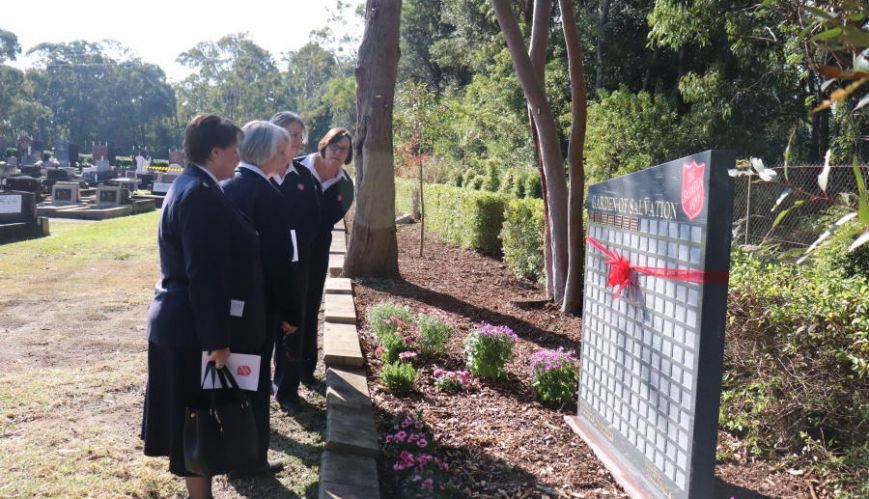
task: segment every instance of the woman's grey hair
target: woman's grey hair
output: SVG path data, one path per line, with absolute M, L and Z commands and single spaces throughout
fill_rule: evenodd
M 277 153 L 279 144 L 282 138 L 289 141 L 289 134 L 284 128 L 269 122 L 260 120 L 256 120 L 247 123 L 242 128 L 244 137 L 239 146 L 239 156 L 242 161 L 256 165 L 261 165 L 270 159 Z
M 300 115 L 294 112 L 290 111 L 282 111 L 273 115 L 269 121 L 283 128 L 287 128 L 289 126 L 294 123 L 299 123 L 305 129 L 305 124 Z

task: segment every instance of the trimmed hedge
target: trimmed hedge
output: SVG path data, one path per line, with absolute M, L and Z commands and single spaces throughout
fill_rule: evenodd
M 544 277 L 543 260 L 543 201 L 539 199 L 518 199 L 506 195 L 439 184 L 425 184 L 426 231 L 449 243 L 475 249 L 488 254 L 503 255 L 505 264 L 518 276 L 540 281 Z M 415 180 L 396 178 L 396 211 L 411 214 L 418 188 Z
M 511 271 L 518 276 L 541 282 L 545 279 L 544 264 L 544 207 L 542 199 L 526 198 L 519 199 L 513 198 L 508 201 L 505 212 L 503 229 L 501 233 L 503 248 L 504 262 Z

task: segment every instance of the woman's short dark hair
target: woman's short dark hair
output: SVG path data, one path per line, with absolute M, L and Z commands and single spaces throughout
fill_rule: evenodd
M 187 126 L 184 135 L 184 151 L 188 161 L 204 166 L 208 160 L 213 148 L 226 148 L 238 143 L 243 135 L 241 129 L 230 121 L 217 115 L 211 114 L 201 114 L 194 117 Z
M 353 153 L 353 140 L 351 135 L 347 129 L 339 127 L 329 130 L 319 142 L 318 147 L 321 157 L 325 157 L 325 150 L 327 146 L 337 143 L 346 137 L 349 140 L 350 144 L 347 158 L 345 159 L 344 164 L 348 164 L 352 161 Z

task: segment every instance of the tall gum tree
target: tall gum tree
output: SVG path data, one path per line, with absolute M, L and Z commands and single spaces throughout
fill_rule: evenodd
M 357 82 L 357 125 L 354 149 L 356 169 L 356 207 L 348 250 L 343 271 L 346 277 L 395 277 L 399 276 L 397 243 L 395 224 L 395 196 L 392 118 L 399 55 L 399 33 L 401 10 L 401 0 L 367 0 L 365 14 L 365 30 L 359 52 L 358 64 L 355 71 Z
M 584 181 L 583 149 L 585 136 L 587 109 L 581 47 L 572 3 L 568 0 L 558 0 L 561 22 L 566 45 L 570 78 L 572 123 L 566 162 L 561 152 L 557 125 L 545 93 L 544 80 L 545 49 L 552 9 L 552 0 L 535 0 L 530 49 L 526 45 L 508 0 L 492 0 L 492 5 L 528 105 L 537 139 L 538 155 L 541 162 L 545 195 L 547 228 L 546 233 L 551 255 L 547 254 L 547 281 L 553 300 L 561 305 L 562 311 L 579 314 L 582 300 L 581 279 L 584 256 L 582 217 Z M 569 177 L 565 178 L 565 161 Z

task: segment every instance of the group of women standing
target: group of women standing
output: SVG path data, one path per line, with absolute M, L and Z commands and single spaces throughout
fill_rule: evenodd
M 291 415 L 303 409 L 298 391 L 300 383 L 313 384 L 317 357 L 318 314 L 327 270 L 332 227 L 345 215 L 353 200 L 353 184 L 343 166 L 352 160 L 352 136 L 343 128 L 333 128 L 319 141 L 316 153 L 296 158 L 305 140 L 305 125 L 297 113 L 279 112 L 268 121 L 253 121 L 240 128 L 217 115 L 198 115 L 185 129 L 184 147 L 188 165 L 172 185 L 164 200 L 158 235 L 162 276 L 148 314 L 148 376 L 142 428 L 145 455 L 169 457 L 169 471 L 185 478 L 190 498 L 211 498 L 211 477 L 197 475 L 185 469 L 183 435 L 185 408 L 201 406 L 205 400 L 201 376 L 202 355 L 221 369 L 233 352 L 260 356 L 258 388 L 251 398 L 259 438 L 258 459 L 235 474 L 250 474 L 278 471 L 281 465 L 268 462 L 270 398 L 273 394 L 282 409 Z

